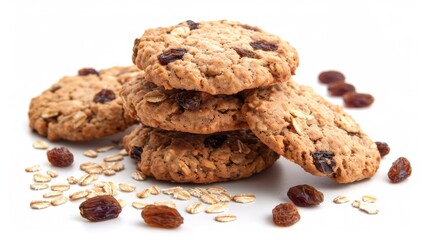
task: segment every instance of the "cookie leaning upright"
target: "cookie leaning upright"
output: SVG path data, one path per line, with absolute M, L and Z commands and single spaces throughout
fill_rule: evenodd
M 375 143 L 364 133 L 356 122 L 340 107 L 332 104 L 318 95 L 309 87 L 300 85 L 292 81 L 252 91 L 247 97 L 242 110 L 250 128 L 260 140 L 273 150 L 301 166 L 305 171 L 318 176 L 328 176 L 341 183 L 348 183 L 371 177 L 376 173 L 381 159 Z
M 146 79 L 166 89 L 181 89 L 201 91 L 213 94 L 234 94 L 244 90 L 267 86 L 280 82 L 287 81 L 294 73 L 299 63 L 297 52 L 289 43 L 282 40 L 276 36 L 265 32 L 258 28 L 245 25 L 236 22 L 222 21 L 204 22 L 196 23 L 191 20 L 171 27 L 159 28 L 146 30 L 141 39 L 136 39 L 133 51 L 133 62 L 147 74 Z
M 125 113 L 123 107 L 119 94 L 122 85 L 140 71 L 135 66 L 128 67 L 114 67 L 97 71 L 93 69 L 81 69 L 78 76 L 65 76 L 30 102 L 29 112 L 30 128 L 42 136 L 46 136 L 49 140 L 53 141 L 62 139 L 72 141 L 83 141 L 96 139 L 123 131 L 128 127 L 135 123 L 135 120 Z

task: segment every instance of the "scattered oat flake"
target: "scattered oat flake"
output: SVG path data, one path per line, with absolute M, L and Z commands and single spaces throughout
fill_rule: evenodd
M 104 183 L 102 188 L 104 192 L 110 194 L 108 195 L 116 196 L 118 192 L 117 193 L 117 188 L 115 184 L 113 182 L 109 181 L 109 182 Z
M 191 196 L 189 192 L 185 190 L 180 190 L 182 191 L 177 191 L 172 194 L 172 195 L 174 199 L 185 200 L 189 200 Z
M 33 148 L 43 150 L 48 149 L 49 146 L 47 145 L 49 144 L 43 141 L 35 141 L 33 144 Z
M 120 155 L 124 156 L 128 156 L 128 151 L 127 153 L 126 149 L 121 149 L 119 153 Z
M 145 208 L 148 204 L 149 203 L 140 202 L 136 201 L 132 203 L 132 206 L 137 209 L 140 210 L 144 209 L 144 206 Z
M 51 200 L 51 205 L 56 206 L 61 205 L 67 202 L 69 200 L 64 196 L 58 196 Z
M 333 199 L 333 202 L 337 204 L 341 204 L 351 201 L 345 196 L 337 196 L 337 197 Z
M 247 203 L 254 202 L 256 200 L 256 196 L 252 194 L 238 194 L 233 197 L 233 201 L 240 203 Z
M 58 173 L 56 171 L 52 170 L 48 170 L 47 173 L 51 178 L 55 178 L 58 177 Z
M 208 191 L 202 188 L 198 187 L 194 188 L 192 188 L 187 191 L 193 196 L 199 198 L 204 194 L 207 194 L 208 192 Z
M 375 203 L 377 200 L 377 198 L 373 196 L 369 195 L 366 195 L 362 196 L 362 201 L 364 202 L 371 203 Z
M 30 207 L 33 209 L 44 209 L 50 206 L 51 206 L 51 205 L 50 201 L 42 200 L 35 200 L 30 202 Z
M 25 171 L 28 172 L 37 172 L 41 170 L 41 166 L 39 165 L 35 165 L 33 166 L 32 166 L 25 168 Z
M 206 194 L 208 193 L 201 195 L 200 200 L 205 203 L 208 204 L 214 204 L 219 202 L 219 200 L 211 194 Z
M 131 175 L 132 178 L 137 181 L 142 181 L 146 179 L 147 178 L 145 174 L 144 174 L 140 171 L 134 171 Z
M 76 200 L 84 198 L 89 194 L 89 191 L 85 190 L 81 191 L 79 191 L 74 193 L 70 195 L 69 196 L 70 200 Z
M 136 193 L 136 196 L 139 198 L 145 198 L 151 195 L 150 189 L 143 189 L 143 190 Z
M 70 189 L 70 184 L 66 183 L 61 183 L 59 184 L 55 184 L 51 185 L 51 190 L 54 191 L 66 191 Z
M 73 176 L 69 176 L 68 178 L 67 176 L 67 182 L 70 184 L 77 184 L 79 180 Z
M 89 167 L 85 168 L 85 172 L 89 174 L 99 174 L 103 173 L 103 168 L 99 165 L 94 165 L 93 167 Z
M 125 200 L 121 199 L 117 199 L 117 200 L 119 203 L 122 209 L 123 208 L 127 205 L 126 204 Z
M 110 155 L 103 158 L 105 159 L 102 159 L 106 162 L 112 162 L 119 161 L 123 160 L 123 156 L 120 154 L 112 154 L 114 155 Z
M 157 201 L 159 202 L 154 202 L 154 205 L 161 206 L 167 206 L 172 208 L 176 208 L 176 204 L 174 202 L 168 201 Z
M 161 192 L 168 195 L 172 195 L 175 192 L 184 190 L 183 189 L 183 188 L 179 186 L 170 188 L 162 189 Z
M 83 152 L 83 155 L 91 158 L 96 158 L 98 155 L 97 151 L 90 149 L 86 150 Z
M 207 213 L 221 213 L 227 210 L 228 210 L 228 205 L 225 203 L 218 203 L 211 205 L 206 208 L 205 211 Z
M 215 220 L 219 222 L 230 222 L 235 221 L 237 217 L 234 215 L 229 214 L 225 214 L 223 215 L 219 215 L 215 217 Z
M 361 204 L 362 203 L 358 200 L 354 200 L 351 205 L 356 208 L 359 208 Z
M 231 201 L 233 197 L 226 192 L 224 192 L 220 194 L 211 194 L 220 202 L 229 202 Z
M 365 212 L 371 215 L 377 214 L 379 211 L 378 207 L 376 205 L 369 203 L 361 203 L 359 207 L 360 210 Z
M 210 187 L 206 189 L 208 190 L 207 191 L 212 194 L 220 194 L 224 192 L 228 192 L 227 191 L 224 187 Z
M 114 162 L 113 165 L 112 164 L 110 168 L 115 171 L 117 172 L 123 170 L 124 168 L 124 166 L 122 162 Z
M 50 182 L 51 180 L 51 176 L 43 174 L 42 174 L 37 173 L 33 175 L 33 179 L 35 182 L 39 182 L 43 183 L 46 182 Z
M 104 152 L 105 152 L 109 151 L 115 147 L 112 145 L 107 145 L 109 146 L 104 146 L 96 148 L 96 149 L 95 151 L 99 153 Z
M 186 212 L 190 213 L 191 214 L 196 214 L 202 212 L 204 209 L 204 205 L 202 203 L 198 202 L 195 202 L 191 204 L 186 208 Z
M 112 176 L 116 174 L 116 173 L 117 172 L 112 169 L 104 169 L 102 173 L 106 176 Z
M 154 195 L 159 195 L 161 192 L 161 190 L 155 185 L 151 186 L 149 189 L 151 194 Z
M 44 198 L 48 198 L 60 196 L 62 195 L 62 191 L 51 191 L 49 192 L 48 192 L 44 194 L 43 195 Z
M 79 180 L 79 182 L 78 180 L 79 185 L 84 186 L 86 186 L 90 184 L 96 180 L 98 179 L 98 175 L 96 174 L 89 174 L 85 173 Z
M 30 185 L 30 189 L 35 190 L 43 190 L 49 188 L 49 185 L 45 183 L 34 183 Z
M 128 183 L 119 183 L 119 189 L 124 192 L 132 192 L 136 189 L 136 185 Z

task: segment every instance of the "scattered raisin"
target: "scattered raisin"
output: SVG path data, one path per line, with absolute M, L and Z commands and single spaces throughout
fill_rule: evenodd
M 343 98 L 344 102 L 346 107 L 353 108 L 358 108 L 367 107 L 373 104 L 374 100 L 375 100 L 373 96 L 369 94 L 361 93 L 349 92 L 345 94 L 344 93 Z
M 215 135 L 212 135 L 208 137 L 204 140 L 204 145 L 207 147 L 211 147 L 216 149 L 217 148 L 221 147 L 223 143 L 227 140 L 227 135 L 219 134 Z
M 166 206 L 147 205 L 143 210 L 141 214 L 142 217 L 147 224 L 154 227 L 167 228 L 176 228 L 183 224 L 183 218 L 177 210 L 173 208 Z
M 201 103 L 201 99 L 196 91 L 183 91 L 178 93 L 177 93 L 175 97 L 176 102 L 182 107 L 187 110 L 193 111 L 198 109 L 200 107 Z
M 199 23 L 197 23 L 191 20 L 187 20 L 186 22 L 190 29 L 191 30 L 193 30 L 198 29 L 199 25 Z
M 116 97 L 115 93 L 111 90 L 107 89 L 102 89 L 101 91 L 94 95 L 93 102 L 98 103 L 104 103 L 109 102 L 115 99 Z
M 163 65 L 167 65 L 167 64 L 183 58 L 184 54 L 188 52 L 184 49 L 170 49 L 166 51 L 159 55 L 158 54 L 158 59 L 162 66 Z
M 342 82 L 334 82 L 328 85 L 328 91 L 331 96 L 341 96 L 348 92 L 354 92 L 356 91 L 355 87 L 351 84 Z
M 272 210 L 273 218 L 273 222 L 278 226 L 283 226 L 285 227 L 290 226 L 294 224 L 300 220 L 300 215 L 295 205 L 291 203 L 283 203 L 278 205 Z
M 345 81 L 345 77 L 341 72 L 335 71 L 327 71 L 320 73 L 318 77 L 320 83 L 331 84 L 329 83 L 338 82 L 343 82 Z
M 375 144 L 376 144 L 381 157 L 383 157 L 389 154 L 390 150 L 390 148 L 387 143 L 383 142 L 375 142 Z
M 78 75 L 81 76 L 86 76 L 92 74 L 99 75 L 99 72 L 93 68 L 83 68 L 78 70 Z
M 81 203 L 79 207 L 81 216 L 87 219 L 92 222 L 96 222 L 101 221 L 117 218 L 121 212 L 122 209 L 119 203 L 113 196 L 109 195 L 103 196 L 98 196 L 90 198 L 85 201 Z
M 276 51 L 278 48 L 277 44 L 268 42 L 269 41 L 261 40 L 263 41 L 259 41 L 251 42 L 250 44 L 255 50 L 258 49 L 265 51 Z
M 326 174 L 330 174 L 334 172 L 333 169 L 336 165 L 335 161 L 333 161 L 334 153 L 330 151 L 317 151 L 313 153 L 312 152 L 313 163 L 319 171 Z
M 394 161 L 388 173 L 388 176 L 390 180 L 394 183 L 396 183 L 400 182 L 404 180 L 410 176 L 412 172 L 412 168 L 410 164 L 409 160 L 403 157 L 399 157 L 395 162 Z
M 47 156 L 48 160 L 53 166 L 60 167 L 67 167 L 73 164 L 74 158 L 73 154 L 66 148 L 64 147 L 60 147 L 58 148 L 54 148 L 48 151 L 47 152 Z
M 138 39 L 137 37 L 134 41 L 133 49 L 133 53 L 132 58 L 133 63 L 135 63 L 135 60 L 137 56 L 138 52 L 138 48 L 140 41 L 139 37 Z
M 256 54 L 253 52 L 249 50 L 241 48 L 235 47 L 233 47 L 233 48 L 240 57 L 256 58 Z
M 143 152 L 143 147 L 133 146 L 131 149 L 130 153 L 130 157 L 136 160 L 140 161 L 142 152 Z
M 287 195 L 294 204 L 298 206 L 305 207 L 314 206 L 318 205 L 324 201 L 324 197 L 323 193 L 319 191 L 315 188 L 309 185 L 305 184 L 303 185 L 299 185 L 292 187 L 288 190 Z

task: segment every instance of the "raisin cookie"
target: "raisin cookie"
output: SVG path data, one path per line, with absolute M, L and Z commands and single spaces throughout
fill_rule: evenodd
M 245 130 L 222 133 L 207 135 L 197 135 L 188 133 L 168 131 L 152 128 L 144 126 L 140 126 L 128 135 L 123 138 L 124 145 L 132 158 L 138 161 L 138 168 L 145 174 L 153 177 L 159 180 L 178 182 L 201 183 L 209 183 L 242 179 L 253 175 L 273 165 L 280 155 L 271 150 L 262 143 L 252 134 L 250 130 Z
M 126 110 L 133 116 L 137 118 L 145 125 L 166 130 L 170 130 L 202 134 L 208 134 L 223 131 L 229 131 L 247 128 L 247 123 L 242 116 L 241 109 L 243 102 L 242 98 L 238 95 L 212 95 L 202 92 L 172 89 L 173 90 L 165 90 L 164 87 L 158 86 L 151 82 L 145 80 L 143 76 L 139 76 L 127 82 L 123 87 L 120 93 Z
M 125 114 L 119 92 L 123 84 L 140 71 L 135 66 L 129 67 L 114 67 L 97 71 L 95 69 L 87 68 L 79 70 L 78 76 L 65 76 L 40 95 L 32 99 L 29 109 L 30 128 L 52 141 L 63 139 L 71 141 L 83 141 L 96 139 L 123 131 L 136 122 L 132 117 Z
M 136 65 L 147 73 L 147 80 L 167 89 L 181 89 L 203 91 L 214 95 L 219 94 L 234 94 L 246 89 L 251 89 L 264 86 L 268 86 L 279 82 L 287 81 L 294 72 L 299 63 L 297 52 L 288 42 L 282 41 L 279 37 L 265 32 L 258 28 L 236 22 L 223 21 L 203 22 L 196 23 L 190 20 L 174 26 L 146 30 L 140 39 L 135 40 L 132 59 Z
M 242 109 L 250 128 L 258 138 L 273 150 L 301 166 L 305 171 L 318 176 L 328 176 L 341 183 L 348 183 L 371 177 L 376 173 L 380 162 L 380 156 L 375 143 L 363 132 L 357 123 L 338 106 L 332 104 L 317 94 L 309 87 L 299 85 L 292 81 L 256 90 L 245 98 L 245 104 Z

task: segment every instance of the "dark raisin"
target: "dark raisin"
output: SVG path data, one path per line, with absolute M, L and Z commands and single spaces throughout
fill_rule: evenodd
M 204 140 L 204 143 L 206 147 L 211 147 L 216 149 L 217 148 L 221 147 L 223 143 L 227 140 L 227 135 L 219 134 L 215 135 L 212 135 L 208 137 Z
M 101 91 L 94 95 L 93 102 L 98 103 L 104 103 L 109 102 L 115 99 L 116 97 L 115 93 L 111 90 L 107 89 L 102 89 Z
M 390 148 L 387 143 L 383 142 L 375 142 L 376 145 L 381 157 L 383 157 L 390 153 Z
M 253 31 L 259 32 L 262 30 L 257 27 L 253 26 L 252 26 L 245 24 L 243 24 L 239 26 L 243 27 L 242 28 Z
M 74 158 L 73 154 L 66 148 L 64 147 L 60 147 L 58 148 L 54 148 L 48 151 L 47 152 L 47 156 L 48 160 L 53 166 L 60 167 L 67 167 L 73 164 Z
M 346 107 L 353 108 L 358 108 L 367 107 L 373 104 L 374 100 L 375 100 L 373 96 L 369 94 L 361 93 L 349 92 L 345 94 L 344 93 L 343 98 L 344 102 Z
M 175 97 L 176 102 L 183 108 L 187 110 L 193 111 L 196 110 L 200 107 L 201 103 L 201 99 L 198 93 L 194 91 L 183 91 L 178 93 L 177 93 Z
M 172 229 L 170 228 L 176 228 L 183 224 L 183 218 L 177 210 L 173 208 L 167 206 L 159 205 L 161 206 L 153 205 L 147 205 L 142 211 L 141 215 L 144 221 L 149 225 L 155 227 Z
M 163 65 L 167 65 L 167 64 L 183 58 L 184 54 L 188 52 L 184 49 L 170 49 L 166 51 L 159 55 L 158 54 L 158 59 L 162 66 Z
M 391 181 L 391 182 L 396 183 L 400 182 L 404 180 L 410 176 L 412 172 L 412 168 L 408 159 L 403 157 L 400 157 L 394 162 L 393 163 L 390 169 L 389 168 L 388 176 Z
M 315 188 L 309 185 L 305 184 L 303 185 L 299 185 L 292 187 L 288 190 L 287 195 L 294 204 L 298 206 L 305 207 L 314 206 L 318 205 L 324 201 L 324 197 L 323 193 L 319 191 Z
M 246 49 L 235 47 L 233 47 L 233 48 L 240 57 L 256 58 L 256 54 L 252 51 Z
M 335 161 L 333 161 L 334 153 L 330 151 L 317 151 L 311 154 L 311 155 L 313 159 L 313 163 L 318 170 L 319 171 L 325 174 L 330 174 L 334 172 L 333 169 L 336 165 Z
M 199 25 L 199 23 L 197 23 L 191 20 L 187 20 L 186 22 L 190 29 L 191 30 L 193 30 L 198 29 Z
M 142 152 L 143 152 L 143 147 L 135 146 L 134 145 L 131 149 L 130 153 L 130 157 L 136 160 L 140 161 Z
M 81 76 L 86 76 L 91 74 L 98 75 L 99 75 L 99 72 L 93 68 L 83 68 L 78 70 L 78 75 Z
M 135 60 L 137 56 L 138 52 L 138 48 L 140 41 L 139 37 L 138 39 L 137 37 L 134 41 L 133 49 L 133 53 L 132 58 L 133 63 L 135 63 Z
M 268 42 L 269 41 L 261 40 L 263 41 L 259 41 L 251 42 L 250 44 L 255 50 L 259 49 L 265 51 L 276 51 L 278 48 L 277 44 Z
M 118 201 L 114 197 L 109 195 L 103 196 L 98 196 L 88 199 L 80 204 L 79 208 L 81 216 L 87 219 L 92 222 L 96 222 L 101 221 L 117 218 L 121 212 L 122 209 Z
M 348 92 L 354 92 L 356 91 L 355 87 L 351 84 L 346 83 L 342 82 L 334 82 L 328 85 L 328 91 L 331 96 L 341 96 Z
M 300 215 L 295 205 L 291 203 L 284 203 L 277 205 L 272 211 L 273 218 L 273 222 L 278 226 L 282 226 L 285 227 L 290 226 L 294 224 L 300 220 Z
M 320 83 L 331 84 L 329 83 L 338 82 L 343 82 L 345 81 L 345 77 L 341 72 L 335 71 L 327 71 L 320 73 L 318 77 Z

